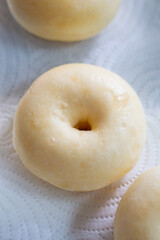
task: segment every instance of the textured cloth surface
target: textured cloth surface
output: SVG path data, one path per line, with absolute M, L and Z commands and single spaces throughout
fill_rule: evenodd
M 119 202 L 129 185 L 144 171 L 149 168 L 160 164 L 160 52 L 160 0 L 124 0 L 117 16 L 106 29 L 94 38 L 80 42 L 74 43 L 68 43 L 50 42 L 34 37 L 22 29 L 14 20 L 10 14 L 7 7 L 6 1 L 0 0 L 0 113 L 0 231 L 0 240 L 30 240 L 28 239 L 41 240 L 113 240 L 113 223 L 116 210 Z M 134 169 L 118 181 L 103 189 L 97 191 L 85 193 L 79 193 L 67 192 L 56 188 L 42 181 L 30 173 L 23 165 L 13 148 L 12 141 L 12 134 L 13 116 L 18 102 L 32 82 L 41 74 L 47 70 L 58 65 L 74 62 L 87 63 L 98 65 L 106 68 L 117 73 L 122 77 L 135 89 L 142 101 L 146 113 L 148 129 L 146 145 L 142 154 L 137 164 Z

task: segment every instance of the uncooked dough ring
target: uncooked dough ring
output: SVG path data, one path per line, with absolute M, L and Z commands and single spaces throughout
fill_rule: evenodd
M 7 0 L 8 5 L 10 10 L 12 14 L 16 20 L 23 28 L 36 35 L 43 38 L 51 40 L 69 41 L 73 41 L 82 40 L 93 36 L 99 32 L 109 24 L 116 14 L 120 6 L 121 0 L 44 0 Z
M 101 188 L 111 183 L 119 178 L 129 171 L 135 164 L 139 156 L 144 144 L 146 132 L 146 122 L 141 104 L 134 90 L 121 78 L 117 75 L 102 68 L 85 64 L 69 64 L 52 69 L 41 76 L 33 83 L 22 99 L 19 105 L 15 116 L 14 125 L 14 144 L 15 148 L 23 162 L 35 175 L 56 186 L 64 189 L 76 191 L 87 191 Z
M 116 214 L 114 226 L 114 240 L 159 240 L 160 238 L 160 166 L 151 168 L 151 169 L 140 175 L 135 181 L 129 188 L 121 200 Z

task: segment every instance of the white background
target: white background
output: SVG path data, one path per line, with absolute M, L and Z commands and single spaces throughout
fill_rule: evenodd
M 5 0 L 0 0 L 0 240 L 72 240 L 113 240 L 113 222 L 117 206 L 122 196 L 132 181 L 142 172 L 152 166 L 160 164 L 160 0 L 124 0 L 119 13 L 109 26 L 105 30 L 95 37 L 89 40 L 75 43 L 63 43 L 46 41 L 35 37 L 24 31 L 14 20 L 8 10 Z M 148 128 L 147 141 L 143 152 L 135 168 L 128 174 L 120 180 L 101 190 L 87 193 L 77 193 L 67 192 L 56 188 L 42 181 L 33 175 L 23 166 L 12 145 L 12 131 L 13 115 L 20 99 L 33 81 L 36 78 L 42 73 L 55 66 L 73 62 L 81 62 L 93 64 L 104 67 L 117 73 L 125 79 L 137 92 L 142 101 L 146 113 Z

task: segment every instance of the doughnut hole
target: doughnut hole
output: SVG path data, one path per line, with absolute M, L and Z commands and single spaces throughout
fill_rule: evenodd
M 76 129 L 82 131 L 91 131 L 92 129 L 92 127 L 90 123 L 86 120 L 82 120 L 78 121 L 74 127 Z

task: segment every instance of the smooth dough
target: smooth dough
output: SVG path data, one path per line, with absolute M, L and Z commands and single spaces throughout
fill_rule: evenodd
M 7 0 L 9 8 L 12 14 L 19 24 L 27 30 L 32 33 L 40 37 L 51 40 L 70 41 L 74 41 L 81 40 L 92 37 L 99 32 L 109 24 L 116 14 L 120 6 L 121 0 Z
M 69 190 L 78 191 L 87 191 L 101 188 L 111 183 L 119 178 L 129 171 L 134 166 L 137 161 L 145 141 L 146 131 L 146 125 L 144 113 L 138 97 L 132 88 L 121 78 L 117 75 L 102 68 L 86 64 L 69 64 L 52 69 L 41 76 L 33 83 L 22 99 L 19 105 L 15 116 L 13 138 L 15 148 L 23 162 L 33 173 L 48 182 L 58 187 Z
M 116 214 L 114 226 L 114 239 L 117 240 L 160 240 L 160 167 L 156 167 L 147 171 L 143 174 L 137 178 L 137 179 L 129 188 L 121 200 Z

